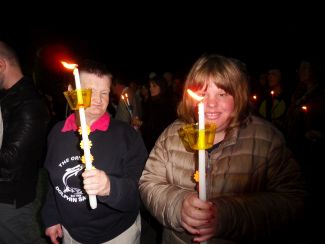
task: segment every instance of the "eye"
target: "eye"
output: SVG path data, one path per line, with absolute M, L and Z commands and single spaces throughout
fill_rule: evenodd
M 105 96 L 109 94 L 109 92 L 108 91 L 105 91 L 101 92 L 101 95 L 105 95 Z
M 217 95 L 220 97 L 224 97 L 228 94 L 226 93 L 218 93 Z

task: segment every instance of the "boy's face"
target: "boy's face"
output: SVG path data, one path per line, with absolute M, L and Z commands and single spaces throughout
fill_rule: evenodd
M 92 89 L 91 106 L 85 109 L 86 116 L 97 119 L 101 117 L 107 110 L 107 109 L 109 102 L 109 96 L 111 81 L 110 77 L 106 76 L 104 76 L 100 77 L 94 74 L 85 72 L 80 72 L 80 75 L 81 85 L 83 89 Z

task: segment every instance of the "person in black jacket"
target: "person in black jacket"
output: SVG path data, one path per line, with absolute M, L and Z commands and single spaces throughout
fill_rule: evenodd
M 85 89 L 92 89 L 91 105 L 85 109 L 85 121 L 90 130 L 89 139 L 91 143 L 90 153 L 93 157 L 93 165 L 96 169 L 86 170 L 82 161 L 82 152 L 80 148 L 80 142 L 81 138 L 77 131 L 80 127 L 78 110 L 63 121 L 58 122 L 51 130 L 48 137 L 48 150 L 44 166 L 49 173 L 49 178 L 51 183 L 45 203 L 42 209 L 42 216 L 46 231 L 46 235 L 50 237 L 52 243 L 59 243 L 58 237 L 63 237 L 63 243 L 81 243 L 85 244 L 108 243 L 140 243 L 141 224 L 140 213 L 140 198 L 138 190 L 138 181 L 141 175 L 147 156 L 147 151 L 140 134 L 126 122 L 111 118 L 107 111 L 112 76 L 104 65 L 90 60 L 84 60 L 79 67 L 80 73 L 81 87 Z M 88 195 L 96 195 L 97 207 L 92 209 L 89 207 Z
M 0 243 L 39 243 L 39 236 L 31 226 L 35 226 L 33 207 L 33 201 L 36 195 L 36 188 L 38 177 L 38 171 L 41 161 L 46 140 L 49 118 L 48 110 L 45 102 L 30 79 L 22 73 L 18 57 L 14 49 L 4 42 L 0 41 L 0 87 L 2 90 L 0 99 L 0 103 L 3 120 L 3 141 L 0 154 Z

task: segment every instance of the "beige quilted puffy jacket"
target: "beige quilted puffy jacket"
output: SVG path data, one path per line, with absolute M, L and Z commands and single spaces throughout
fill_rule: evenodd
M 247 125 L 233 129 L 227 135 L 218 148 L 213 150 L 208 157 L 208 161 L 210 169 L 207 175 L 207 190 L 208 198 L 216 204 L 218 209 L 217 216 L 219 224 L 215 238 L 208 243 L 236 243 L 236 240 L 258 240 L 264 238 L 268 239 L 296 223 L 301 218 L 303 210 L 303 200 L 305 193 L 299 167 L 285 146 L 285 141 L 279 131 L 269 123 L 257 117 L 252 116 L 247 121 Z M 139 188 L 143 202 L 152 215 L 164 226 L 163 243 L 191 243 L 192 236 L 185 232 L 180 223 L 180 214 L 183 199 L 190 193 L 195 192 L 195 184 L 193 180 L 193 174 L 196 168 L 197 160 L 197 153 L 186 151 L 177 132 L 185 124 L 179 121 L 175 121 L 159 137 L 154 148 L 151 152 L 140 180 Z

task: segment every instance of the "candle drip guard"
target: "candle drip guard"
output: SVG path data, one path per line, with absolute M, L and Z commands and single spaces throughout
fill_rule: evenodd
M 205 124 L 205 129 L 200 130 L 198 129 L 198 125 L 197 123 L 195 124 L 188 124 L 184 126 L 178 130 L 179 135 L 184 145 L 187 150 L 203 150 L 211 148 L 213 145 L 215 136 L 216 128 L 216 124 L 209 123 Z
M 89 107 L 91 103 L 91 99 L 92 91 L 91 89 L 75 89 L 77 90 L 65 91 L 63 93 L 68 103 L 71 110 L 77 110 L 82 107 L 85 108 Z M 82 99 L 78 99 L 78 93 L 82 95 Z

